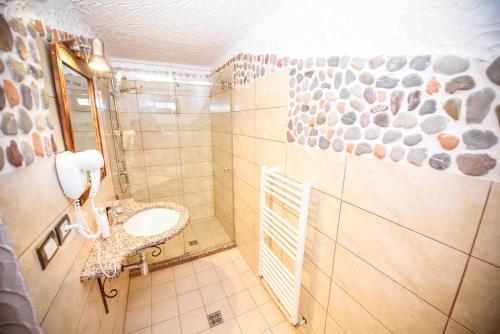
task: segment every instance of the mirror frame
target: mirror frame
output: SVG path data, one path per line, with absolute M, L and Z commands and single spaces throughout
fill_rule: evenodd
M 92 113 L 93 127 L 95 132 L 96 148 L 104 157 L 104 153 L 101 136 L 101 131 L 99 121 L 99 117 L 96 104 L 95 91 L 92 73 L 86 62 L 82 59 L 75 56 L 67 47 L 63 42 L 55 42 L 50 44 L 51 57 L 54 80 L 57 96 L 58 106 L 58 110 L 63 136 L 65 147 L 67 151 L 75 152 L 75 143 L 72 130 L 70 104 L 67 98 L 67 89 L 64 74 L 64 65 L 79 74 L 87 80 L 90 108 Z M 83 205 L 89 194 L 90 186 L 88 186 L 80 198 L 80 203 Z M 106 170 L 105 165 L 100 169 L 101 182 L 106 175 Z

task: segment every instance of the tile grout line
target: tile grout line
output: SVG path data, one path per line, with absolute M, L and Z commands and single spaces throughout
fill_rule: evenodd
M 342 209 L 343 201 L 342 201 L 345 184 L 348 160 L 346 155 L 345 159 L 344 168 L 344 170 L 342 184 L 341 196 L 339 212 L 337 220 L 337 228 L 334 243 L 334 251 L 332 263 L 332 267 L 330 275 L 330 284 L 328 294 L 328 301 L 327 305 L 326 314 L 328 317 L 330 306 L 331 298 L 332 282 L 334 282 L 334 271 L 335 259 L 337 251 L 337 245 L 338 235 L 340 227 L 340 221 Z M 325 323 L 324 332 L 326 332 L 326 320 L 325 318 Z M 333 319 L 333 315 L 332 313 L 332 317 Z
M 485 200 L 480 218 L 477 226 L 475 235 L 469 251 L 467 260 L 460 280 L 458 285 L 457 290 L 452 303 L 443 331 L 444 334 L 447 328 L 453 312 L 455 306 L 467 271 L 475 244 L 479 233 L 489 199 L 490 199 L 492 188 L 492 182 L 490 182 L 487 195 Z M 468 327 L 463 326 L 466 328 Z

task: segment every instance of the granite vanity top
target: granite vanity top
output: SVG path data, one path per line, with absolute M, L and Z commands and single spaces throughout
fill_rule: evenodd
M 189 218 L 188 210 L 183 206 L 179 204 L 171 202 L 138 203 L 133 200 L 126 200 L 122 201 L 116 201 L 109 203 L 112 208 L 110 222 L 110 237 L 107 239 L 99 238 L 97 241 L 102 250 L 101 257 L 103 268 L 109 276 L 117 277 L 122 271 L 121 265 L 124 260 L 133 255 L 146 248 L 161 244 L 179 234 L 184 229 L 188 222 Z M 162 233 L 150 236 L 134 236 L 127 233 L 124 228 L 123 225 L 129 218 L 138 213 L 153 208 L 164 208 L 174 210 L 178 212 L 180 216 L 179 222 L 170 229 Z M 105 277 L 100 268 L 97 249 L 94 245 L 80 276 L 80 281 L 85 281 L 102 277 Z M 121 214 L 115 215 L 118 210 Z

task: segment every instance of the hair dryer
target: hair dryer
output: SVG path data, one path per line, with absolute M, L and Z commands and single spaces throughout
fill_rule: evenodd
M 74 200 L 76 219 L 76 223 L 66 227 L 75 229 L 83 236 L 89 239 L 93 239 L 101 236 L 104 238 L 109 238 L 109 225 L 105 210 L 95 208 L 93 200 L 99 188 L 100 182 L 100 169 L 104 166 L 104 161 L 101 153 L 96 150 L 88 150 L 76 153 L 68 151 L 62 152 L 56 156 L 56 167 L 58 178 L 64 193 L 68 197 Z M 83 216 L 80 205 L 79 199 L 86 189 L 87 183 L 87 171 L 90 175 L 90 187 L 89 196 L 98 228 L 97 232 L 92 234 Z

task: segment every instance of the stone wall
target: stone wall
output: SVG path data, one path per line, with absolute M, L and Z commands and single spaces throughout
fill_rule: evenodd
M 497 161 L 500 157 L 498 138 L 500 119 L 500 57 L 488 62 L 477 59 L 460 57 L 451 55 L 381 56 L 370 58 L 343 56 L 296 58 L 278 58 L 275 54 L 260 55 L 240 54 L 219 68 L 216 73 L 230 66 L 234 72 L 233 83 L 237 86 L 284 68 L 290 73 L 287 140 L 301 145 L 339 152 L 344 151 L 351 153 L 400 162 L 463 174 L 498 179 L 499 169 Z

